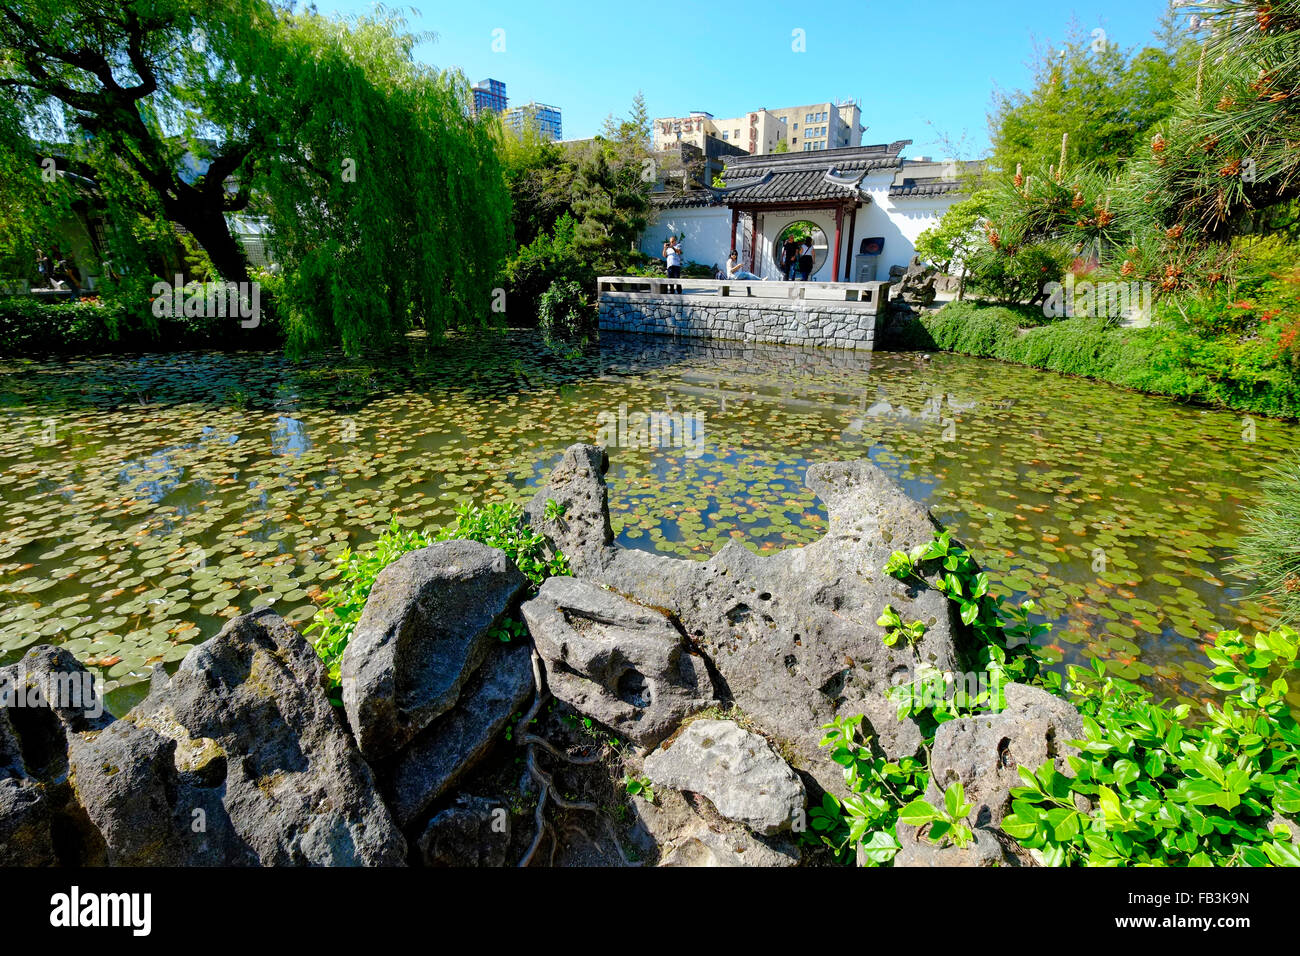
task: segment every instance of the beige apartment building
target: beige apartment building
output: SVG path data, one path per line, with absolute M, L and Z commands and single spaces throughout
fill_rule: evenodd
M 778 109 L 770 112 L 784 125 L 789 152 L 860 147 L 865 129 L 861 120 L 861 108 L 856 102 L 850 101 L 827 102 Z
M 784 140 L 790 152 L 860 146 L 865 127 L 861 124 L 861 110 L 857 103 L 849 101 L 835 103 L 829 102 L 771 110 L 761 108 L 738 117 L 721 119 L 703 111 L 694 111 L 685 117 L 663 117 L 653 121 L 654 147 L 658 152 L 685 141 L 704 150 L 706 137 L 713 137 L 738 147 L 753 155 L 766 155 L 776 152 L 779 143 Z

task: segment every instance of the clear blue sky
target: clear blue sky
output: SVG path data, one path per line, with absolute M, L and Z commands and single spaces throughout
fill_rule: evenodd
M 1059 45 L 1073 23 L 1087 36 L 1097 27 L 1125 48 L 1150 42 L 1167 0 L 862 0 L 828 3 L 758 0 L 749 4 L 672 2 L 550 2 L 546 0 L 461 0 L 457 2 L 390 4 L 408 18 L 410 30 L 437 32 L 437 41 L 419 47 L 419 58 L 438 67 L 462 69 L 473 82 L 489 77 L 505 81 L 511 106 L 534 100 L 562 107 L 565 138 L 596 134 L 607 115 L 625 113 L 638 89 L 644 93 L 651 116 L 677 116 L 701 109 L 726 118 L 762 106 L 771 108 L 855 97 L 863 103 L 866 143 L 913 139 L 908 155 L 948 155 L 940 136 L 958 144 L 958 158 L 975 158 L 987 148 L 987 114 L 995 87 L 1014 89 L 1028 86 L 1035 45 Z M 370 0 L 316 0 L 321 12 L 348 15 L 372 10 Z M 793 30 L 804 30 L 807 52 L 792 51 Z M 493 51 L 495 30 L 503 30 L 504 52 Z

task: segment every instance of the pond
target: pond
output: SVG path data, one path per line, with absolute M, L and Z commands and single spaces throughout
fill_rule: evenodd
M 609 335 L 579 354 L 548 350 L 533 333 L 510 331 L 429 344 L 416 339 L 398 352 L 360 360 L 328 355 L 297 363 L 271 353 L 190 353 L 0 361 L 0 664 L 38 643 L 62 643 L 101 675 L 117 713 L 141 695 L 153 667 L 170 667 L 233 615 L 268 604 L 299 625 L 309 620 L 341 550 L 371 541 L 392 521 L 403 527 L 442 526 L 465 500 L 526 500 L 568 444 L 599 439 L 611 444 L 610 495 L 614 529 L 623 545 L 703 559 L 733 537 L 762 552 L 815 540 L 826 528 L 825 510 L 801 483 L 810 462 L 867 457 L 887 470 L 974 550 L 1003 595 L 1035 598 L 1054 629 L 1044 644 L 1066 662 L 1104 656 L 1114 669 L 1175 700 L 1194 701 L 1205 696 L 1202 644 L 1222 627 L 1263 627 L 1271 616 L 1226 569 L 1262 476 L 1300 444 L 1296 425 L 1192 407 L 1051 373 L 959 356 L 698 345 Z

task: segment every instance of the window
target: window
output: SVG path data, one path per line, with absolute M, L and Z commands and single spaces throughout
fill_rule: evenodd
M 736 128 L 733 135 L 735 139 L 739 139 L 740 137 L 740 130 Z
M 803 151 L 809 151 L 810 149 L 810 144 L 806 142 L 803 147 Z
M 799 125 L 797 122 L 793 124 L 793 129 L 797 131 L 799 127 Z
M 727 131 L 723 131 L 722 135 L 722 139 L 724 140 L 728 140 L 729 136 L 728 132 Z

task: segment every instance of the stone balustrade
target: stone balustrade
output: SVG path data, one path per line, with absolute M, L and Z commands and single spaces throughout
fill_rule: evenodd
M 840 283 L 717 280 L 634 276 L 599 277 L 598 282 L 598 313 L 600 330 L 680 337 L 872 351 L 888 297 L 888 282 Z

